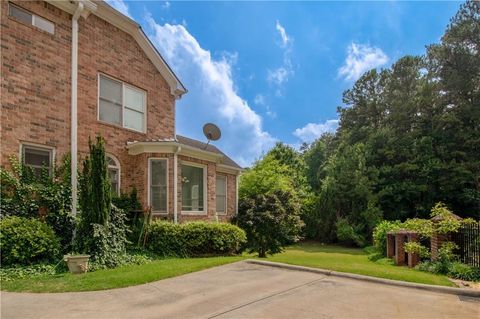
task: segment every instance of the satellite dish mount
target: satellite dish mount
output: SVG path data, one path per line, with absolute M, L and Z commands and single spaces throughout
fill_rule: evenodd
M 208 123 L 203 126 L 203 132 L 208 141 L 204 149 L 206 149 L 211 141 L 215 141 L 220 139 L 221 135 L 221 131 L 220 130 L 215 124 L 211 123 Z

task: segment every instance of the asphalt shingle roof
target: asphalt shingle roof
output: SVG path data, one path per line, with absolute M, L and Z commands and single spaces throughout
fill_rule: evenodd
M 177 142 L 184 145 L 207 151 L 214 153 L 220 154 L 224 156 L 223 164 L 229 166 L 230 166 L 241 169 L 243 168 L 240 166 L 233 160 L 214 145 L 205 143 L 198 140 L 193 139 L 179 135 L 176 135 Z

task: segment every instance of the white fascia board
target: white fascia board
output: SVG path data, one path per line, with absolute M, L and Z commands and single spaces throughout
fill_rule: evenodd
M 231 174 L 236 175 L 240 175 L 242 171 L 242 169 L 223 164 L 217 164 L 216 169 L 217 172 Z
M 217 163 L 221 162 L 224 156 L 220 154 L 198 149 L 175 142 L 167 141 L 159 142 L 134 142 L 127 145 L 126 147 L 128 151 L 129 155 L 136 155 L 144 153 L 175 153 L 179 148 L 178 155 L 185 156 Z

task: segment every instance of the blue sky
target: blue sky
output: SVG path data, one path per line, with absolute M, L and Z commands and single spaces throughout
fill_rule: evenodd
M 336 130 L 338 119 L 336 108 L 341 105 L 342 92 L 350 87 L 361 74 L 371 68 L 388 67 L 399 58 L 408 54 L 416 55 L 425 53 L 425 46 L 439 41 L 450 19 L 458 9 L 460 2 L 231 2 L 142 1 L 109 0 L 110 4 L 138 22 L 188 89 L 188 93 L 177 104 L 177 133 L 203 140 L 202 127 L 205 122 L 215 122 L 222 130 L 222 139 L 214 143 L 243 166 L 248 166 L 279 141 L 296 146 L 313 140 L 324 132 Z

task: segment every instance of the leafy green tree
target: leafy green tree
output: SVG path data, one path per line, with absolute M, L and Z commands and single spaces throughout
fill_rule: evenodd
M 258 194 L 252 197 L 242 200 L 239 205 L 239 212 L 234 221 L 245 231 L 247 236 L 247 246 L 250 252 L 257 252 L 260 257 L 266 257 L 267 254 L 275 254 L 281 252 L 286 245 L 293 243 L 299 240 L 303 223 L 299 216 L 299 206 L 292 198 L 292 193 L 277 190 L 266 194 Z

